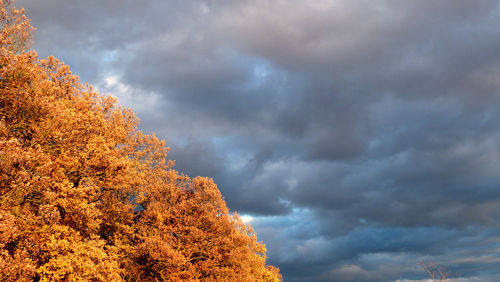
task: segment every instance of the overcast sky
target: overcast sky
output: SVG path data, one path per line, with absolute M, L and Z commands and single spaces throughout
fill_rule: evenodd
M 200 175 L 214 177 L 232 210 L 244 214 L 268 248 L 269 262 L 280 267 L 286 281 L 367 281 L 416 280 L 428 278 L 418 263 L 431 261 L 471 281 L 500 280 L 500 11 L 497 1 L 441 0 L 389 1 L 335 0 L 217 0 L 195 1 L 171 0 L 17 0 L 16 5 L 24 7 L 36 29 L 34 47 L 42 58 L 52 54 L 69 64 L 74 73 L 98 88 L 100 92 L 118 97 L 120 103 L 133 109 L 141 119 L 141 129 L 165 138 L 178 169 L 192 176 Z

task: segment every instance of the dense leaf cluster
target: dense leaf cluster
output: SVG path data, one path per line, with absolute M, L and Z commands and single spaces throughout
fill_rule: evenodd
M 82 84 L 69 68 L 54 58 L 39 60 L 34 51 L 27 51 L 32 29 L 22 10 L 16 10 L 5 0 L 0 1 L 0 281 L 38 280 L 133 281 L 221 280 L 242 281 L 277 281 L 281 279 L 278 269 L 265 264 L 265 246 L 257 240 L 251 228 L 243 223 L 237 214 L 230 213 L 217 187 L 211 179 L 199 177 L 192 179 L 174 170 L 172 161 L 166 161 L 167 147 L 153 135 L 146 135 L 137 130 L 138 120 L 132 112 L 117 105 L 113 99 L 96 93 L 90 86 Z

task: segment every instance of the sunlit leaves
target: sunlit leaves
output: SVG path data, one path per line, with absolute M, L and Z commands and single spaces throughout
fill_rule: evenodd
M 168 149 L 165 144 L 153 135 L 146 135 L 137 130 L 138 119 L 132 112 L 115 104 L 115 99 L 98 94 L 90 86 L 81 84 L 68 67 L 52 57 L 40 61 L 34 51 L 27 52 L 32 29 L 22 11 L 13 9 L 6 0 L 2 0 L 0 8 L 0 21 L 2 29 L 0 36 L 0 281 L 37 280 L 132 281 L 183 280 L 277 281 L 281 279 L 277 269 L 265 265 L 265 247 L 257 239 L 251 228 L 243 223 L 238 215 L 230 213 L 215 183 L 209 178 L 190 178 L 175 171 L 172 162 L 166 159 Z

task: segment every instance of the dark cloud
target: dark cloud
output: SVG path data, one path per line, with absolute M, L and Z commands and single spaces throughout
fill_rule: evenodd
M 24 6 L 37 29 L 34 46 L 42 56 L 53 54 L 69 64 L 73 71 L 105 92 L 117 96 L 123 104 L 132 108 L 140 115 L 142 130 L 158 132 L 172 148 L 169 158 L 177 159 L 178 169 L 189 174 L 214 177 L 231 209 L 254 217 L 252 223 L 268 248 L 271 262 L 281 267 L 287 281 L 361 281 L 416 280 L 426 278 L 418 262 L 431 260 L 472 281 L 499 279 L 499 219 L 500 200 L 499 130 L 500 20 L 498 1 L 391 1 L 268 1 L 61 1 L 18 0 L 17 5 Z

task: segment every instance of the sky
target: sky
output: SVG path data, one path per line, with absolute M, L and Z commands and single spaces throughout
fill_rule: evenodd
M 52 54 L 69 65 L 74 73 L 103 93 L 117 97 L 120 104 L 133 109 L 141 120 L 141 129 L 165 139 L 178 169 L 188 174 L 213 177 L 231 209 L 243 215 L 267 246 L 269 263 L 279 267 L 286 281 L 407 281 L 428 279 L 420 264 L 432 262 L 469 281 L 500 280 L 500 9 L 497 0 L 378 0 L 293 0 L 144 0 L 16 0 L 16 6 L 23 7 L 37 29 L 34 35 L 34 48 L 42 58 Z

